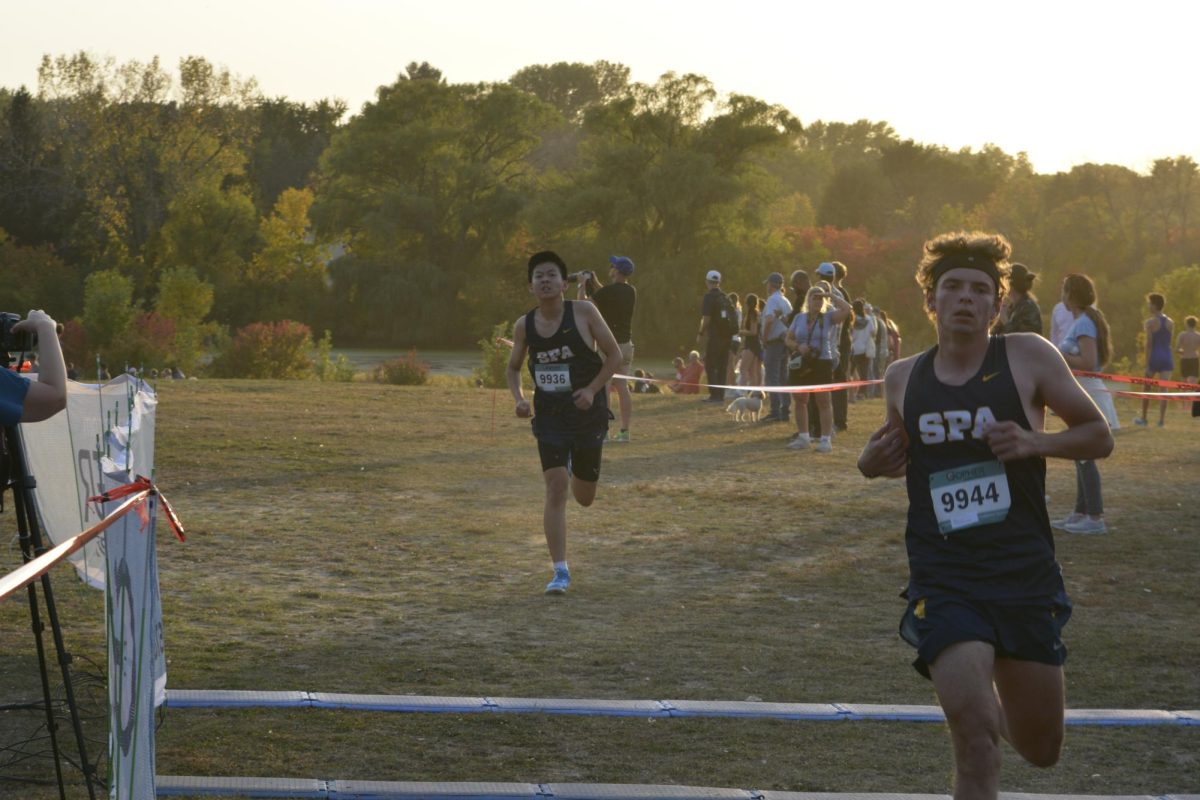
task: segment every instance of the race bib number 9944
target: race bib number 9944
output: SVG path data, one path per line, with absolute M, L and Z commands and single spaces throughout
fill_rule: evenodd
M 998 461 L 987 461 L 930 474 L 930 493 L 940 533 L 946 535 L 970 528 L 1001 521 L 1007 516 L 1011 503 L 1008 481 L 1003 465 Z

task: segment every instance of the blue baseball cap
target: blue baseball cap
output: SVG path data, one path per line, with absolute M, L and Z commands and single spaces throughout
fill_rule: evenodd
M 635 266 L 633 261 L 627 257 L 623 256 L 610 256 L 610 262 L 613 267 L 623 275 L 628 276 L 634 272 Z

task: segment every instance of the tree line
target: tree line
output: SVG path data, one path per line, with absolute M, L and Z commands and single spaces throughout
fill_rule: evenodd
M 429 63 L 413 63 L 352 117 L 341 101 L 300 102 L 262 96 L 256 85 L 197 57 L 183 58 L 173 74 L 157 61 L 124 63 L 81 53 L 42 59 L 36 90 L 0 87 L 0 310 L 44 308 L 69 324 L 63 342 L 77 358 L 156 359 L 195 366 L 201 352 L 220 349 L 240 327 L 289 319 L 331 333 L 339 346 L 467 347 L 529 306 L 524 261 L 534 250 L 555 249 L 576 269 L 602 269 L 612 253 L 634 258 L 640 299 L 634 330 L 640 351 L 673 355 L 693 337 L 707 269 L 720 269 L 728 291 L 761 292 L 764 276 L 835 259 L 849 265 L 849 289 L 888 311 L 915 348 L 933 340 L 912 275 L 924 239 L 962 226 L 1000 231 L 1014 242 L 1015 258 L 1037 272 L 1045 312 L 1056 301 L 1061 277 L 1076 270 L 1091 275 L 1113 330 L 1116 355 L 1135 358 L 1145 292 L 1163 290 L 1175 315 L 1200 312 L 1200 230 L 1192 212 L 1200 198 L 1197 163 L 1185 156 L 1159 158 L 1147 175 L 1115 165 L 1086 164 L 1055 175 L 1036 174 L 1025 156 L 990 147 L 956 150 L 899 138 L 886 122 L 804 122 L 787 109 L 741 94 L 721 94 L 703 75 L 667 73 L 651 85 L 631 81 L 628 68 L 609 62 L 532 65 L 498 83 L 451 83 Z

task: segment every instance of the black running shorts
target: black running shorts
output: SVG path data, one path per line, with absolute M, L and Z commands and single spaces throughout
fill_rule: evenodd
M 1065 662 L 1068 651 L 1061 638 L 1061 631 L 1071 616 L 1072 606 L 1065 592 L 1040 600 L 1013 602 L 984 601 L 953 595 L 932 595 L 910 601 L 900 623 L 900 637 L 917 649 L 918 657 L 913 663 L 914 668 L 926 678 L 930 677 L 928 668 L 942 651 L 952 644 L 967 641 L 981 641 L 993 645 L 996 657 L 1037 662 L 1059 666 Z

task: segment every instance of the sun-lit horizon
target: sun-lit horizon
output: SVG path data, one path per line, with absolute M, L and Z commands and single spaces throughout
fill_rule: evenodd
M 371 0 L 236 3 L 224 0 L 189 6 L 121 0 L 101 6 L 65 0 L 6 10 L 6 25 L 20 33 L 0 53 L 0 87 L 37 89 L 37 68 L 43 55 L 68 55 L 82 50 L 121 62 L 159 59 L 173 73 L 181 56 L 199 55 L 243 78 L 254 78 L 265 96 L 309 102 L 324 98 L 341 98 L 355 114 L 412 61 L 428 61 L 451 82 L 497 82 L 532 64 L 605 60 L 629 66 L 633 80 L 651 84 L 667 71 L 705 75 L 720 94 L 743 93 L 789 109 L 801 122 L 887 122 L 900 137 L 955 150 L 995 145 L 1012 156 L 1024 151 L 1037 171 L 1051 174 L 1084 163 L 1115 163 L 1146 173 L 1155 159 L 1187 155 L 1200 161 L 1200 112 L 1177 93 L 1181 81 L 1190 73 L 1188 35 L 1200 20 L 1200 11 L 1153 1 L 1139 5 L 1139 14 L 1110 15 L 1082 3 L 1038 4 L 1021 0 L 998 12 L 941 2 L 923 4 L 919 12 L 885 3 L 864 2 L 841 8 L 777 7 L 752 0 L 732 19 L 716 3 L 614 0 L 603 7 L 524 0 L 502 5 L 463 0 L 437 5 Z

